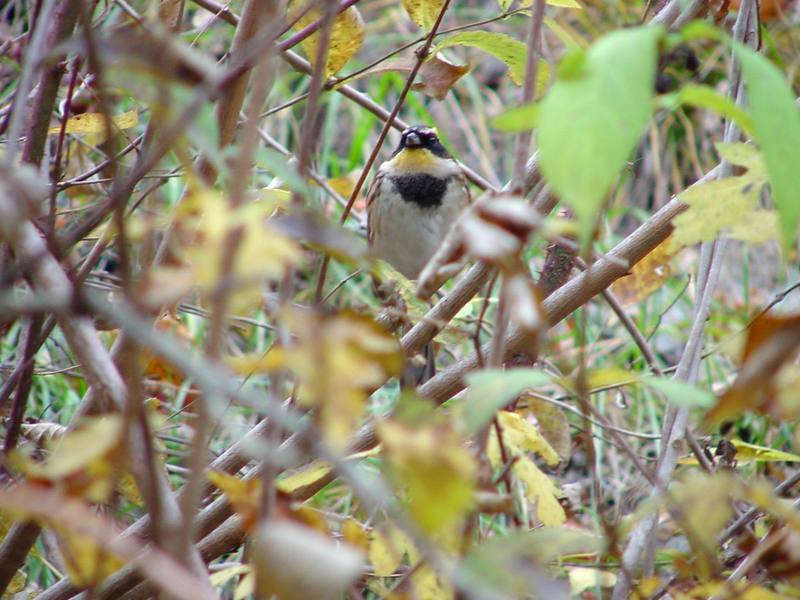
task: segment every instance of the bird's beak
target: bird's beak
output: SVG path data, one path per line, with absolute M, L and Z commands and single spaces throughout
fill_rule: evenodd
M 419 135 L 415 132 L 411 132 L 406 135 L 405 142 L 405 146 L 411 148 L 415 148 L 421 146 L 422 141 Z

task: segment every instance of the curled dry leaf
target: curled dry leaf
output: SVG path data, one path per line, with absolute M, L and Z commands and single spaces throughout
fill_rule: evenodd
M 356 579 L 363 570 L 364 558 L 361 552 L 349 545 L 340 544 L 312 529 L 293 522 L 271 520 L 261 525 L 252 535 L 252 560 L 256 570 L 256 585 L 263 598 L 274 595 L 282 600 L 331 599 L 338 598 Z
M 610 289 L 624 307 L 640 303 L 661 287 L 669 278 L 673 272 L 670 263 L 678 250 L 675 246 L 671 236 L 657 246 L 632 268 L 630 274 L 615 281 Z
M 363 44 L 365 33 L 364 21 L 356 7 L 352 6 L 337 15 L 332 26 L 330 42 L 326 61 L 325 76 L 329 77 L 340 70 L 356 53 Z M 294 26 L 294 30 L 300 30 L 313 23 L 322 16 L 319 8 L 314 7 L 303 15 Z M 313 63 L 317 54 L 317 48 L 319 33 L 315 32 L 302 42 L 304 50 L 309 60 Z M 304 0 L 291 0 L 287 6 L 287 15 L 290 20 L 307 6 L 308 2 Z
M 466 65 L 455 65 L 437 54 L 423 63 L 419 71 L 420 82 L 414 84 L 413 89 L 421 92 L 438 100 L 443 100 L 449 91 L 458 80 L 470 70 L 470 66 Z
M 484 196 L 463 213 L 450 230 L 439 248 L 422 271 L 419 278 L 417 296 L 424 299 L 429 298 L 446 280 L 459 272 L 465 264 L 465 252 L 474 257 L 501 267 L 510 267 L 514 265 L 518 254 L 523 248 L 530 234 L 540 226 L 541 218 L 537 211 L 515 196 L 502 195 L 498 196 Z
M 521 251 L 530 234 L 540 225 L 540 217 L 536 210 L 515 196 L 498 196 L 475 204 L 458 223 L 466 247 L 474 257 L 503 267 Z
M 718 403 L 710 410 L 705 419 L 705 426 L 709 427 L 736 416 L 747 410 L 765 411 L 780 417 L 782 410 L 773 400 L 775 392 L 775 378 L 785 364 L 795 357 L 800 347 L 800 314 L 783 317 L 773 317 L 767 314 L 762 314 L 750 325 L 743 357 L 743 363 L 733 384 L 719 399 Z
M 545 323 L 541 309 L 540 302 L 536 292 L 536 288 L 526 272 L 516 272 L 509 276 L 505 282 L 510 320 L 530 337 L 530 345 L 537 345 L 539 335 L 545 327 Z M 529 346 L 528 351 L 531 355 L 536 353 Z

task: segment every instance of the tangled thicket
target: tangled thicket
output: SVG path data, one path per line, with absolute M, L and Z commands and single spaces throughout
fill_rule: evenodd
M 798 418 L 800 323 L 796 242 L 800 212 L 800 112 L 798 102 L 800 3 L 795 0 L 527 0 L 233 0 L 227 5 L 211 0 L 11 0 L 0 7 L 0 436 L 0 588 L 6 598 L 282 598 L 725 598 L 782 598 L 798 594 L 800 520 L 792 497 L 800 480 Z M 475 199 L 416 282 L 370 257 L 364 235 L 366 184 L 407 124 L 431 124 L 464 168 Z M 434 341 L 439 371 L 416 389 L 399 389 L 398 376 Z M 453 258 L 469 259 L 460 274 L 452 270 Z

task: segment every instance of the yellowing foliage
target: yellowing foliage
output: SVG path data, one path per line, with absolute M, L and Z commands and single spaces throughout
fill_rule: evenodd
M 364 22 L 356 7 L 352 6 L 337 15 L 332 26 L 330 43 L 328 49 L 325 72 L 325 76 L 329 77 L 338 71 L 353 57 L 363 44 L 365 32 Z M 315 7 L 306 12 L 297 22 L 294 28 L 299 31 L 320 19 L 321 15 L 320 9 Z M 306 54 L 312 63 L 316 60 L 319 35 L 317 31 L 302 42 Z M 287 7 L 288 16 L 290 20 L 309 3 L 305 0 L 290 0 Z
M 427 533 L 445 534 L 458 524 L 474 503 L 473 492 L 477 466 L 474 458 L 466 448 L 460 436 L 446 424 L 425 424 L 413 427 L 391 421 L 384 421 L 379 424 L 378 431 L 389 467 L 389 474 L 405 492 L 405 499 L 409 512 Z
M 106 117 L 100 113 L 85 113 L 68 119 L 65 128 L 65 133 L 72 134 L 84 134 L 105 133 L 106 121 Z M 133 110 L 111 117 L 110 121 L 113 126 L 121 130 L 130 129 L 134 127 L 138 124 L 138 114 L 137 110 Z M 60 134 L 61 126 L 49 128 L 48 133 L 51 134 Z
M 92 502 L 105 502 L 111 494 L 114 483 L 114 475 L 120 450 L 123 423 L 121 417 L 113 415 L 84 420 L 78 427 L 56 439 L 45 441 L 45 447 L 49 449 L 49 455 L 40 463 L 21 451 L 15 454 L 13 461 L 15 465 L 32 482 L 42 483 L 63 489 L 69 495 L 82 497 Z
M 643 301 L 662 286 L 672 275 L 671 260 L 675 255 L 677 250 L 671 236 L 657 246 L 632 268 L 630 274 L 615 281 L 610 289 L 624 306 L 631 306 Z
M 207 292 L 212 292 L 225 278 L 232 278 L 235 286 L 231 295 L 233 312 L 243 312 L 256 306 L 260 302 L 264 278 L 279 278 L 286 268 L 297 266 L 301 258 L 299 246 L 268 223 L 267 219 L 274 211 L 274 203 L 269 200 L 254 201 L 233 211 L 221 195 L 209 189 L 195 189 L 181 204 L 176 215 L 177 242 L 175 252 L 191 270 L 193 282 Z M 223 272 L 225 252 L 229 252 L 232 241 L 235 245 L 235 257 L 232 270 Z
M 545 439 L 534 425 L 516 413 L 504 411 L 497 414 L 502 433 L 504 446 L 509 455 L 517 458 L 512 467 L 513 474 L 524 483 L 527 497 L 536 508 L 538 520 L 545 525 L 559 525 L 565 523 L 566 515 L 558 500 L 559 490 L 555 483 L 539 469 L 526 452 L 532 452 L 538 454 L 550 465 L 554 466 L 560 462 L 560 456 Z M 493 468 L 503 468 L 503 462 L 496 433 L 491 430 L 487 452 Z
M 287 369 L 295 375 L 301 384 L 298 400 L 302 405 L 315 408 L 315 416 L 331 443 L 341 448 L 361 422 L 364 405 L 370 390 L 383 384 L 388 377 L 399 374 L 403 367 L 404 359 L 395 338 L 385 332 L 370 319 L 350 313 L 329 317 L 309 311 L 286 310 L 282 319 L 293 336 L 293 343 L 288 346 L 275 348 L 260 363 L 266 370 Z
M 690 206 L 687 210 L 673 219 L 675 230 L 672 237 L 671 249 L 713 239 L 722 232 L 732 238 L 753 243 L 761 243 L 773 239 L 779 239 L 778 220 L 776 211 L 759 208 L 758 202 L 762 188 L 767 181 L 767 173 L 760 154 L 753 144 L 727 144 L 719 143 L 715 146 L 722 157 L 733 164 L 746 169 L 745 173 L 696 185 L 679 194 L 679 199 Z
M 407 13 L 413 22 L 423 29 L 430 30 L 433 26 L 444 4 L 444 0 L 403 0 L 403 5 Z

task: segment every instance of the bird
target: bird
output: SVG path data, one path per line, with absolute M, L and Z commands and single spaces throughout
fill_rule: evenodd
M 385 261 L 408 279 L 416 279 L 429 260 L 439 247 L 452 225 L 470 203 L 471 199 L 466 177 L 461 167 L 442 145 L 435 128 L 420 125 L 408 127 L 402 132 L 399 144 L 390 158 L 380 166 L 367 194 L 367 237 L 374 257 Z
M 463 169 L 441 144 L 436 129 L 418 124 L 403 130 L 399 143 L 389 160 L 381 164 L 367 194 L 367 237 L 373 256 L 386 262 L 408 279 L 417 279 L 420 273 L 439 247 L 453 224 L 472 201 Z M 435 357 L 432 344 L 428 344 L 423 350 L 425 365 L 422 369 L 408 366 L 401 378 L 401 387 L 417 386 L 431 378 L 435 371 Z

